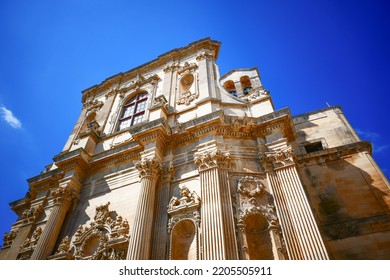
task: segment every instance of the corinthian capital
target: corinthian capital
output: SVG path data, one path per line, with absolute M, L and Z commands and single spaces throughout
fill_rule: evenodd
M 194 161 L 197 166 L 198 164 L 198 167 L 200 171 L 206 169 L 214 167 L 225 168 L 229 168 L 230 160 L 231 160 L 230 155 L 228 152 L 223 152 L 219 150 L 215 150 L 217 151 L 208 152 L 201 154 L 199 154 L 195 155 Z
M 291 146 L 288 146 L 288 147 L 270 152 L 266 152 L 260 155 L 260 161 L 262 164 L 265 171 L 268 171 L 271 164 L 275 167 L 273 168 L 278 168 L 293 164 L 294 164 L 294 154 L 293 150 Z M 264 167 L 266 166 L 267 168 Z
M 70 202 L 78 197 L 77 196 L 75 193 L 74 189 L 68 185 L 66 186 L 57 188 L 57 189 L 51 191 L 51 194 L 53 198 L 53 200 L 55 204 L 59 204 L 69 202 Z
M 138 169 L 140 177 L 150 176 L 157 177 L 161 170 L 161 166 L 159 162 L 159 161 L 154 158 L 143 158 L 139 161 L 135 162 L 135 167 Z

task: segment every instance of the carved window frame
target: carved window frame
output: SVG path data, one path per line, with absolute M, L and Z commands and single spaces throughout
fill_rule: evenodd
M 150 100 L 150 93 L 145 90 L 138 90 L 125 97 L 124 98 L 119 106 L 120 110 L 118 114 L 115 129 L 115 131 L 123 131 L 133 126 L 141 123 L 147 120 L 148 115 L 147 114 L 149 106 Z M 134 105 L 133 110 L 128 116 L 124 116 L 126 108 L 131 106 Z M 125 127 L 121 128 L 121 123 L 125 121 L 130 121 L 130 125 Z M 134 124 L 134 118 L 139 116 L 143 116 L 141 121 Z M 137 112 L 137 109 L 140 104 L 144 104 L 144 107 L 142 111 Z M 130 101 L 135 100 L 132 102 Z

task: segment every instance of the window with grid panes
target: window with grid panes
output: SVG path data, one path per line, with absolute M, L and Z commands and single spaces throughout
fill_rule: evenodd
M 147 100 L 147 93 L 143 92 L 131 98 L 123 107 L 121 118 L 119 120 L 118 130 L 121 130 L 137 124 L 143 121 L 146 108 Z

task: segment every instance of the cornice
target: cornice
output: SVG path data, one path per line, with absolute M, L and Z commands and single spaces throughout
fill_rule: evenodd
M 88 170 L 88 163 L 90 159 L 90 155 L 82 148 L 81 148 L 71 151 L 66 151 L 59 154 L 53 158 L 53 160 L 58 168 L 59 168 L 64 172 L 71 169 L 77 169 L 82 171 L 85 172 Z
M 366 141 L 361 141 L 354 143 L 340 146 L 323 150 L 310 153 L 302 155 L 297 155 L 296 157 L 298 164 L 308 163 L 314 160 L 322 160 L 329 161 L 342 159 L 356 153 L 366 152 L 370 154 L 372 153 L 372 146 L 370 142 Z

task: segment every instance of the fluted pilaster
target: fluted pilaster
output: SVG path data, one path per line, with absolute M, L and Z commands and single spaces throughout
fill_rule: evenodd
M 287 250 L 290 259 L 295 259 L 318 260 L 329 259 L 328 255 L 302 185 L 299 177 L 296 168 L 291 147 L 271 152 L 262 153 L 261 159 L 264 168 L 267 172 L 267 177 L 274 194 L 275 202 L 282 226 L 283 233 L 285 237 Z
M 59 234 L 66 215 L 72 202 L 76 197 L 74 190 L 69 186 L 64 186 L 66 187 L 61 187 L 52 191 L 51 195 L 53 196 L 53 207 L 48 220 L 43 231 L 41 236 L 31 257 L 31 259 L 36 260 L 40 260 L 45 259 L 51 254 L 53 250 Z
M 129 251 L 128 249 L 127 259 L 138 260 L 146 260 L 150 258 L 150 241 L 152 237 L 153 218 L 155 199 L 155 193 L 158 177 L 161 170 L 160 163 L 155 159 L 144 158 L 135 165 L 139 172 L 141 180 L 141 188 L 134 223 L 132 227 L 132 232 L 130 238 Z
M 202 259 L 209 260 L 238 259 L 238 253 L 237 249 L 231 198 L 228 179 L 228 168 L 230 160 L 230 154 L 217 151 L 196 155 L 195 162 L 198 165 L 200 177 L 202 204 L 201 216 L 202 238 L 202 248 L 203 250 Z

